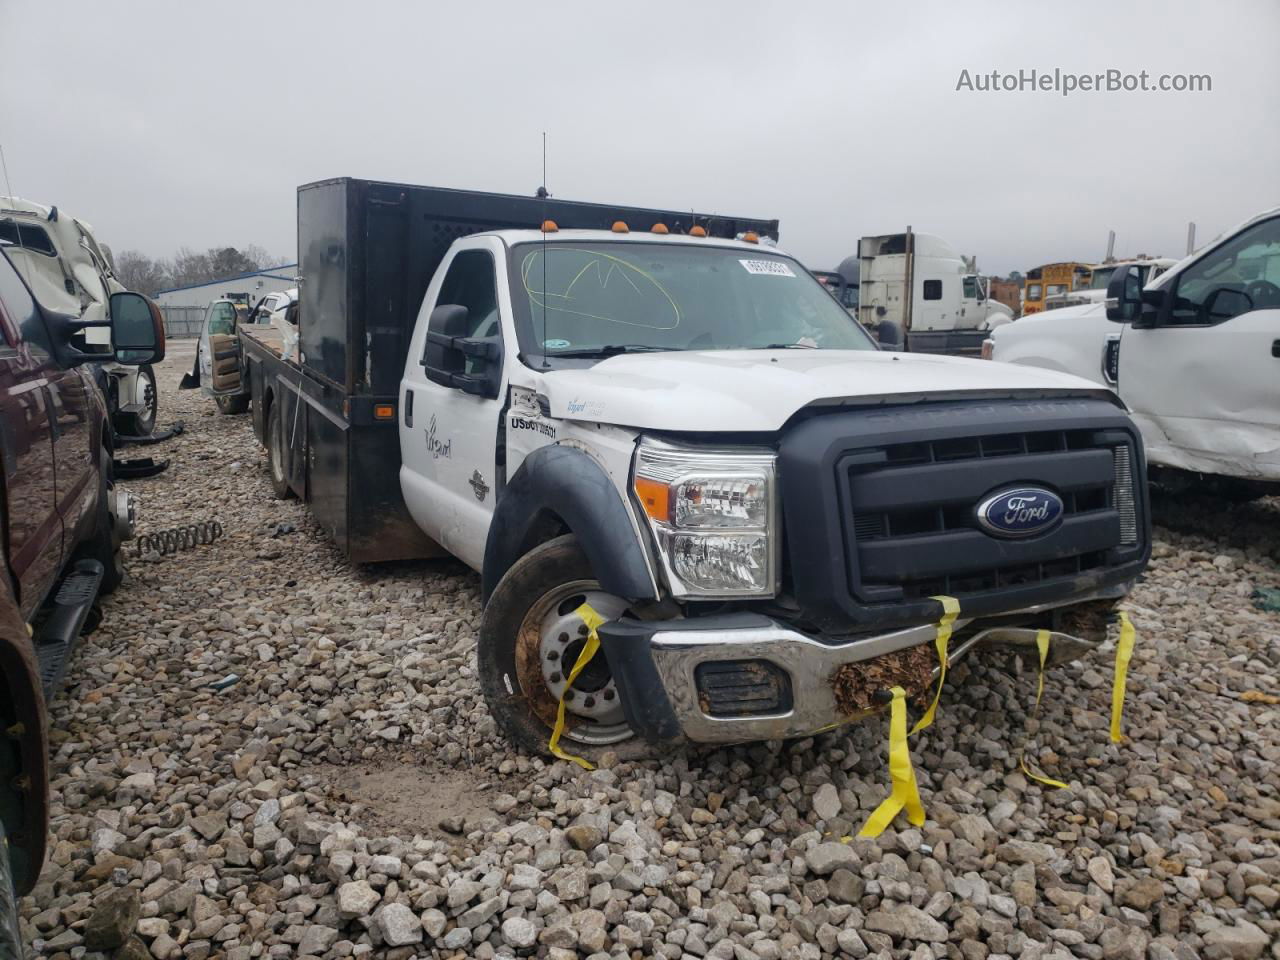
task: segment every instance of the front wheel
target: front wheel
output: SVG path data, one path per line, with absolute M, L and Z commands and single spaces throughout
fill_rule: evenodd
M 117 413 L 114 418 L 114 427 L 123 436 L 150 436 L 154 430 L 157 418 L 158 398 L 155 375 L 152 365 L 144 365 L 138 368 L 135 381 L 132 388 L 132 403 L 141 405 L 141 410 L 133 413 Z
M 110 450 L 104 447 L 101 452 L 101 463 L 99 473 L 99 495 L 93 536 L 81 544 L 77 551 L 77 556 L 95 560 L 103 565 L 104 575 L 98 591 L 104 595 L 112 593 L 124 580 L 123 541 L 132 534 L 133 517 L 130 499 L 118 494 L 113 475 L 113 462 Z
M 219 395 L 215 397 L 215 404 L 220 413 L 227 415 L 244 414 L 250 407 L 250 396 L 243 394 L 233 394 L 231 395 Z
M 560 741 L 569 752 L 580 752 L 581 747 L 605 747 L 631 739 L 634 735 L 625 718 L 620 697 L 603 651 L 598 651 L 569 688 L 566 681 L 590 633 L 577 610 L 586 602 L 606 621 L 622 618 L 628 611 L 628 601 L 602 591 L 575 536 L 566 535 L 542 544 L 518 560 L 498 583 L 482 615 L 478 644 L 478 663 L 481 688 L 492 715 L 505 736 L 524 750 L 545 754 L 555 722 L 560 695 L 564 696 L 567 722 Z

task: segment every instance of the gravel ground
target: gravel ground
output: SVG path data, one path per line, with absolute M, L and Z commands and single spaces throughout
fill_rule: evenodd
M 228 532 L 218 543 L 153 561 L 130 558 L 127 584 L 105 604 L 105 623 L 83 642 L 53 713 L 53 843 L 40 886 L 24 904 L 24 927 L 36 950 L 52 956 L 215 957 L 710 957 L 731 960 L 829 957 L 1076 957 L 1111 960 L 1280 957 L 1280 706 L 1247 692 L 1280 693 L 1280 616 L 1254 609 L 1254 587 L 1280 588 L 1280 502 L 1228 508 L 1191 501 L 1162 505 L 1154 562 L 1128 605 L 1140 634 L 1130 676 L 1125 745 L 1108 742 L 1111 653 L 1049 671 L 1036 740 L 1041 766 L 1071 789 L 1043 790 L 1016 769 L 1036 676 L 1015 660 L 985 655 L 952 669 L 936 725 L 912 742 L 928 823 L 841 845 L 887 792 L 882 721 L 808 740 L 607 763 L 595 772 L 514 752 L 497 735 L 477 690 L 472 653 L 479 616 L 478 577 L 455 563 L 416 563 L 360 570 L 348 568 L 296 502 L 274 502 L 247 417 L 214 416 L 209 399 L 174 389 L 191 347 L 179 343 L 161 370 L 162 423 L 182 416 L 189 432 L 150 453 L 174 459 L 164 476 L 137 483 L 143 532 L 216 517 Z M 241 679 L 220 692 L 209 687 L 233 672 Z

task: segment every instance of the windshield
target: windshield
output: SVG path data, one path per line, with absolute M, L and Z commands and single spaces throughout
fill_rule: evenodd
M 526 357 L 596 357 L 626 352 L 779 348 L 783 347 L 870 350 L 876 345 L 818 282 L 793 260 L 769 250 L 751 251 L 672 243 L 556 241 L 516 245 L 511 256 L 513 302 L 521 351 Z
M 1116 268 L 1113 266 L 1096 268 L 1092 272 L 1089 289 L 1106 289 L 1113 273 Z

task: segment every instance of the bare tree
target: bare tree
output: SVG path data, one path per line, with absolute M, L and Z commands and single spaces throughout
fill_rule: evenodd
M 282 258 L 274 256 L 261 246 L 251 243 L 242 249 L 233 247 L 211 248 L 200 253 L 184 246 L 179 248 L 171 260 L 160 258 L 153 260 L 137 250 L 124 251 L 116 257 L 115 274 L 128 289 L 152 295 L 162 289 L 204 284 L 282 264 Z
M 175 253 L 172 263 L 171 276 L 172 286 L 179 287 L 203 283 L 216 278 L 212 271 L 208 253 L 198 253 L 184 246 Z
M 256 264 L 254 268 L 259 270 L 281 265 L 285 262 L 283 258 L 271 254 L 262 246 L 255 244 L 249 244 L 243 248 L 242 252 L 246 259 Z
M 134 250 L 126 250 L 115 256 L 115 273 L 119 281 L 129 290 L 152 296 L 168 285 L 169 279 L 166 263 L 160 260 L 153 260 L 141 252 Z

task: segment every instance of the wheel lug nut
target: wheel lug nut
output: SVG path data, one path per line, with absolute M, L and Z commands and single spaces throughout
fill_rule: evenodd
M 549 680 L 553 683 L 559 683 L 561 679 L 561 675 L 558 671 L 551 674 Z
M 555 650 L 551 650 L 547 655 L 548 660 L 553 662 L 559 659 L 559 652 Z
M 563 644 L 569 642 L 569 636 L 567 632 L 563 632 L 558 636 L 558 641 Z
M 578 635 L 581 636 L 585 636 L 589 633 L 589 629 L 586 624 L 580 624 L 577 629 Z
M 603 698 L 607 701 L 612 701 L 615 697 L 615 691 L 612 689 L 607 689 L 603 694 Z
M 564 696 L 565 701 L 572 701 L 575 696 L 575 691 L 570 688 L 565 691 Z
M 595 706 L 596 702 L 594 697 L 588 696 L 584 699 L 584 707 L 591 708 Z

